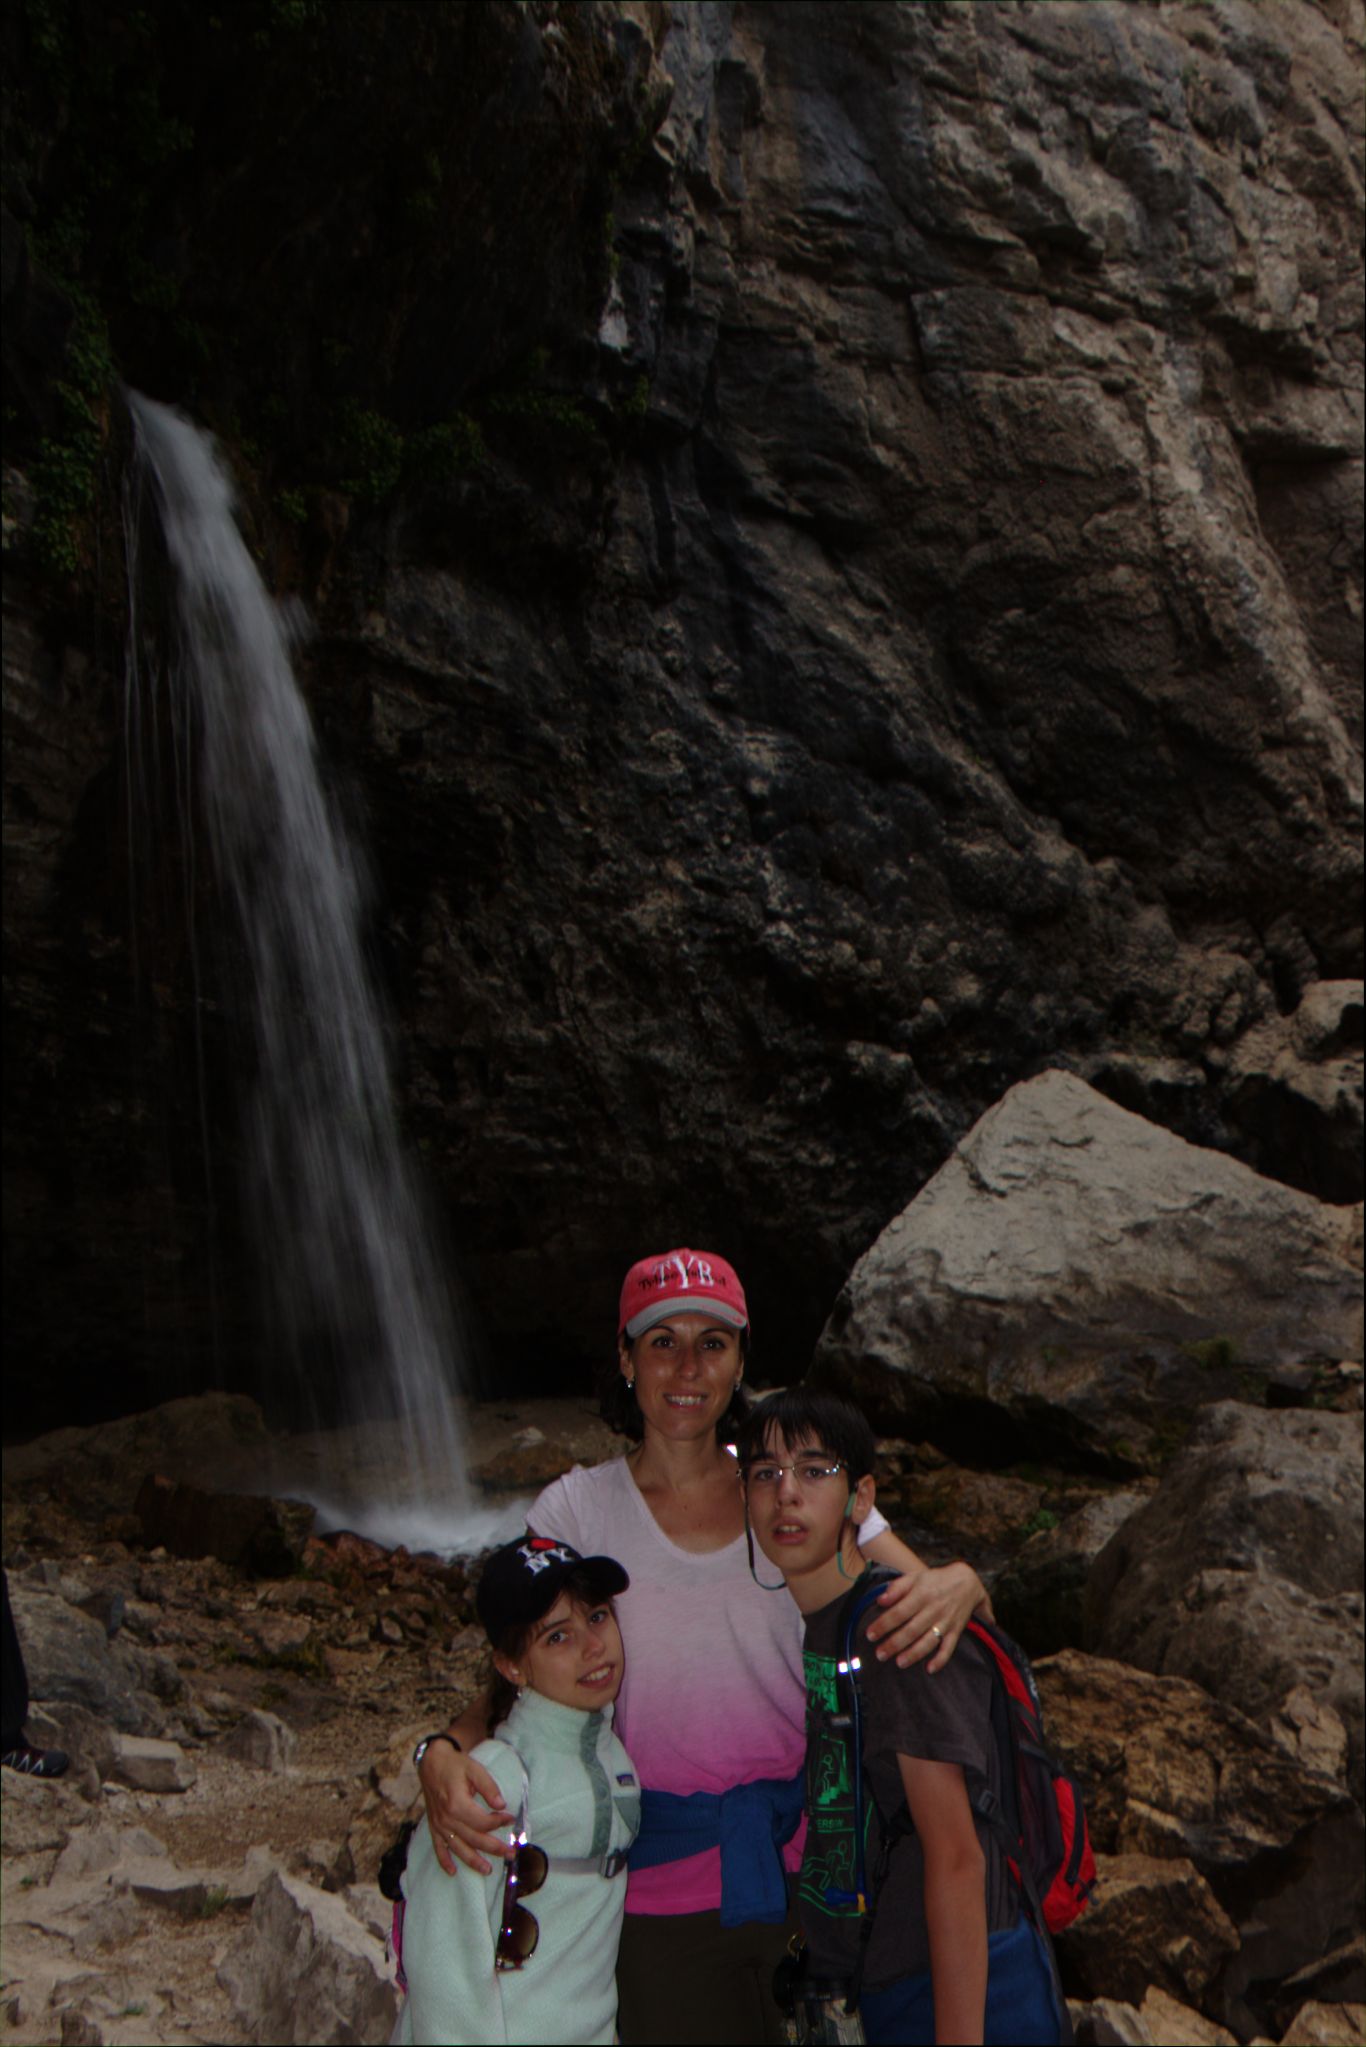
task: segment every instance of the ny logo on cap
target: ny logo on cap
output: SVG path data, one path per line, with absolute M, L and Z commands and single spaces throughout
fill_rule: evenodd
M 519 1546 L 517 1553 L 525 1562 L 529 1572 L 537 1574 L 557 1560 L 567 1564 L 573 1563 L 574 1559 L 566 1547 L 544 1538 L 534 1538 L 529 1542 Z

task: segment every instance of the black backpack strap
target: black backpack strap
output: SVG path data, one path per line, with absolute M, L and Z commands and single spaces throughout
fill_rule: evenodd
M 860 1894 L 864 1901 L 857 1960 L 846 1999 L 845 2013 L 852 2016 L 857 2009 L 879 1900 L 898 1839 L 912 1831 L 909 1814 L 902 1810 L 887 1817 L 869 1786 L 867 1797 L 878 1813 L 882 1836 L 878 1859 L 871 1883 L 863 1866 L 864 1797 L 861 1712 L 856 1635 L 859 1624 L 897 1574 L 888 1571 L 858 1582 L 846 1597 L 837 1620 L 837 1637 L 848 1684 L 851 1709 L 846 1725 L 846 1739 L 850 1750 L 852 1782 L 856 1788 L 855 1832 Z
M 1060 2047 L 1072 2047 L 1073 2031 L 1066 1998 L 1061 1982 L 1053 1943 L 1036 1885 L 1016 1832 L 1012 1833 L 1000 1804 L 988 1786 L 983 1785 L 971 1794 L 972 1809 L 984 1821 L 1011 1868 L 1016 1872 L 1018 1885 L 1027 1916 L 1042 1944 L 1050 1972 L 1058 2015 Z

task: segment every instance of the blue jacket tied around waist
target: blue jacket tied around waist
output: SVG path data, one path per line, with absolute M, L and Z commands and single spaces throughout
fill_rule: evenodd
M 780 1923 L 788 1913 L 787 1884 L 780 1851 L 795 1832 L 803 1813 L 803 1773 L 788 1780 L 764 1779 L 742 1784 L 722 1794 L 699 1792 L 686 1796 L 647 1789 L 642 1792 L 641 1831 L 629 1855 L 631 1870 L 650 1868 L 720 1847 L 722 1887 L 720 1921 L 724 1928 L 750 1923 Z

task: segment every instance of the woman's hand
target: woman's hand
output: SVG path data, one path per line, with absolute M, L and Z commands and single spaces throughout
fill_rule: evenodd
M 878 1643 L 877 1657 L 882 1662 L 893 1658 L 901 1669 L 927 1659 L 927 1670 L 932 1673 L 942 1669 L 951 1659 L 963 1629 L 975 1610 L 988 1620 L 993 1618 L 990 1602 L 978 1574 L 964 1561 L 933 1569 L 918 1562 L 883 1591 L 878 1603 L 884 1609 L 867 1628 L 867 1641 Z
M 430 1744 L 418 1769 L 436 1856 L 446 1874 L 454 1876 L 459 1862 L 481 1875 L 490 1873 L 489 1855 L 508 1860 L 514 1849 L 494 1837 L 498 1829 L 507 1827 L 512 1819 L 495 1779 L 483 1765 L 443 1740 Z

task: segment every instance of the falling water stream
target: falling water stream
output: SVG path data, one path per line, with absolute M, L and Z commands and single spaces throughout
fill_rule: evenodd
M 365 872 L 320 779 L 316 737 L 292 667 L 289 629 L 258 574 L 235 520 L 233 484 L 209 436 L 162 404 L 128 394 L 136 435 L 135 486 L 151 492 L 173 574 L 175 611 L 166 675 L 177 731 L 190 734 L 198 800 L 221 893 L 235 920 L 251 986 L 238 990 L 254 1036 L 256 1070 L 249 1115 L 253 1221 L 264 1254 L 279 1334 L 317 1417 L 343 1415 L 351 1426 L 334 1432 L 328 1470 L 272 1473 L 273 1482 L 315 1500 L 325 1518 L 410 1547 L 468 1548 L 491 1537 L 494 1517 L 471 1509 L 462 1440 L 456 1322 L 396 1126 L 380 1006 L 361 940 Z M 135 611 L 129 695 L 155 666 L 135 658 L 140 625 Z M 136 518 L 130 524 L 130 561 L 136 561 Z

